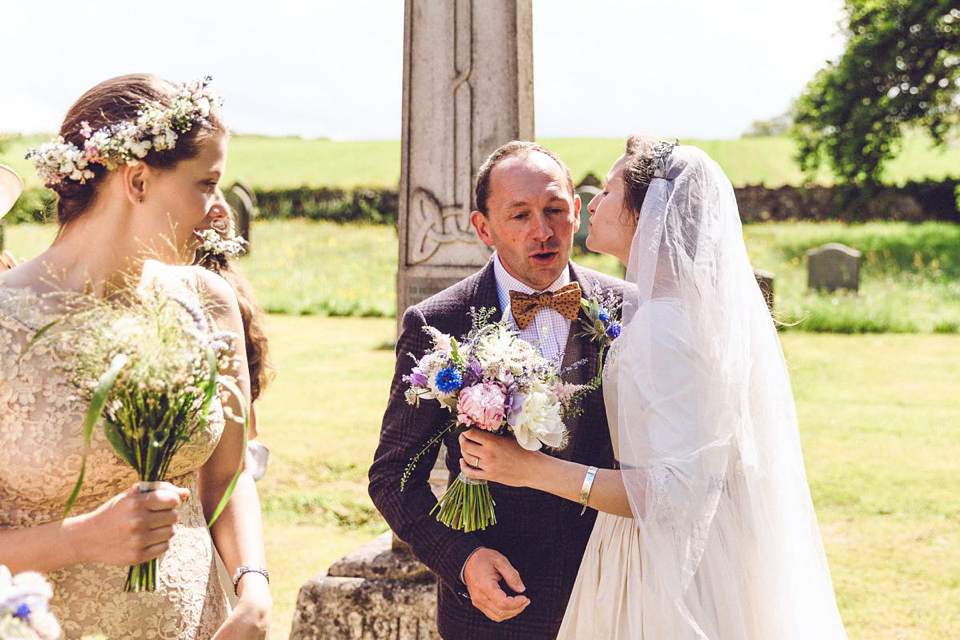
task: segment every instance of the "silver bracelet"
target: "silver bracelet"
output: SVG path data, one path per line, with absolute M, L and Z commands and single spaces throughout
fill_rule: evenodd
M 237 568 L 233 576 L 233 587 L 235 595 L 240 596 L 237 592 L 239 582 L 243 575 L 251 572 L 263 575 L 269 585 L 270 580 L 268 570 L 262 566 L 243 565 Z
M 589 466 L 585 474 L 582 486 L 580 492 L 580 504 L 582 505 L 581 516 L 585 513 L 588 503 L 594 480 L 598 471 L 598 468 L 594 466 Z

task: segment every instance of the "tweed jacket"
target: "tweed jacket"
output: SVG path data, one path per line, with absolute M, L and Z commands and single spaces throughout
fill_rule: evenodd
M 496 504 L 497 524 L 482 531 L 469 533 L 457 532 L 436 521 L 429 513 L 436 501 L 427 481 L 437 454 L 423 458 L 401 493 L 399 480 L 408 461 L 451 419 L 451 414 L 433 401 L 414 407 L 405 402 L 403 378 L 415 364 L 408 354 L 419 358 L 432 344 L 423 327 L 428 325 L 459 338 L 471 327 L 470 307 L 496 307 L 495 321 L 502 318 L 492 260 L 479 272 L 409 309 L 404 314 L 396 349 L 397 361 L 388 404 L 382 423 L 380 441 L 369 474 L 369 495 L 396 534 L 410 545 L 417 557 L 438 575 L 438 631 L 445 640 L 520 639 L 548 639 L 556 636 L 597 513 L 590 509 L 581 517 L 579 504 L 543 492 L 491 483 L 490 490 Z M 480 545 L 502 552 L 520 573 L 531 602 L 520 615 L 499 623 L 490 620 L 469 601 L 460 574 L 467 557 Z M 570 435 L 567 447 L 550 455 L 603 468 L 613 468 L 614 458 L 600 389 L 584 398 L 581 414 L 565 421 Z M 576 383 L 586 382 L 596 374 L 598 345 L 583 337 L 576 323 L 571 328 L 565 351 L 563 367 L 583 359 L 583 364 L 563 374 L 565 380 Z M 571 281 L 579 282 L 585 297 L 597 287 L 622 292 L 625 282 L 569 263 Z M 457 437 L 448 433 L 445 464 L 454 479 L 459 472 L 460 453 Z

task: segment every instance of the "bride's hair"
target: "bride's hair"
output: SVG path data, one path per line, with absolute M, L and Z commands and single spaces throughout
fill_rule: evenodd
M 109 79 L 95 86 L 82 95 L 67 112 L 59 133 L 65 141 L 83 149 L 85 140 L 83 128 L 95 130 L 126 121 L 136 121 L 144 102 L 169 107 L 179 92 L 179 87 L 168 81 L 150 74 L 130 74 Z M 197 157 L 205 140 L 227 133 L 216 106 L 211 104 L 210 114 L 193 125 L 189 131 L 179 134 L 172 149 L 162 151 L 150 150 L 142 161 L 154 168 L 166 169 L 173 168 L 179 161 Z M 57 210 L 58 222 L 63 225 L 81 215 L 94 201 L 104 177 L 109 171 L 101 164 L 91 163 L 86 167 L 95 174 L 82 183 L 72 180 L 64 180 L 51 187 L 58 195 Z
M 635 221 L 639 215 L 652 177 L 652 168 L 654 157 L 654 148 L 661 140 L 654 137 L 634 134 L 627 139 L 624 154 L 625 162 L 622 175 L 625 188 L 626 197 L 624 203 Z

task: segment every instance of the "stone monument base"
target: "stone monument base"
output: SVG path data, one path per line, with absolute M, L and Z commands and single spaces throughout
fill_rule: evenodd
M 294 640 L 334 639 L 355 640 L 441 640 L 436 628 L 436 577 L 417 560 L 407 546 L 387 532 L 333 564 L 328 571 L 306 582 L 300 590 L 290 638 Z

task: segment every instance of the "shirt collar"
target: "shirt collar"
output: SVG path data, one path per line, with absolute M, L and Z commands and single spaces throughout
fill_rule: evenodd
M 494 272 L 499 300 L 502 309 L 507 309 L 510 303 L 509 294 L 510 290 L 526 293 L 534 293 L 538 291 L 513 277 L 507 271 L 503 266 L 501 262 L 498 254 L 494 251 Z M 543 291 L 555 291 L 570 283 L 570 272 L 569 265 L 561 271 L 557 279 Z

